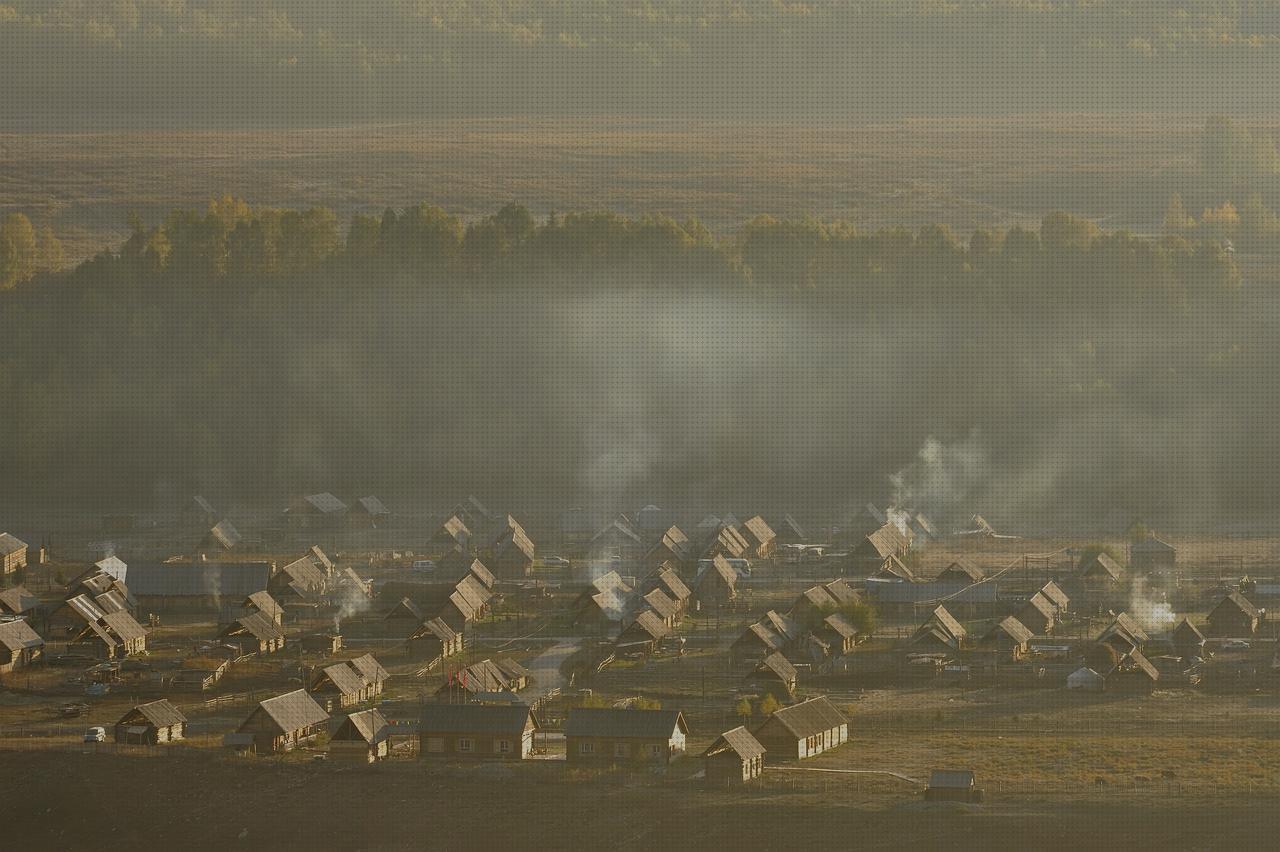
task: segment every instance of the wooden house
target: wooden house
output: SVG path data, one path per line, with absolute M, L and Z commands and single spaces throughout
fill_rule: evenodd
M 146 630 L 127 612 L 104 613 L 100 618 L 88 623 L 71 638 L 69 645 L 74 651 L 86 653 L 100 659 L 114 659 L 142 653 L 146 650 Z
M 841 608 L 855 604 L 861 599 L 858 592 L 853 589 L 846 580 L 840 578 L 827 583 L 824 587 L 826 591 L 837 604 Z
M 795 666 L 781 653 L 776 652 L 765 657 L 748 677 L 747 681 L 759 689 L 766 690 L 782 701 L 789 700 L 795 693 L 797 686 L 797 672 Z
M 830 645 L 834 654 L 842 655 L 850 653 L 856 648 L 858 632 L 856 627 L 842 613 L 832 613 L 826 617 L 817 629 L 816 634 Z
M 672 710 L 618 709 L 610 708 L 579 708 L 570 709 L 564 728 L 568 763 L 623 764 L 641 763 L 667 765 L 674 756 L 685 753 L 688 729 L 682 713 Z
M 329 714 L 360 703 L 366 698 L 366 684 L 356 669 L 347 662 L 343 662 L 314 670 L 308 689 L 313 698 Z
M 224 519 L 210 528 L 200 543 L 200 549 L 214 551 L 230 551 L 235 549 L 244 541 L 241 534 L 231 521 Z
M 464 552 L 470 551 L 472 534 L 467 525 L 458 514 L 453 514 L 444 520 L 441 525 L 428 541 L 428 547 L 442 552 L 446 550 L 456 548 Z
M 636 654 L 648 654 L 656 650 L 659 642 L 669 633 L 669 629 L 659 616 L 652 609 L 646 608 L 638 613 L 632 622 L 622 630 L 615 643 L 621 652 Z
M 284 610 L 265 589 L 253 593 L 246 598 L 241 606 L 246 614 L 259 613 L 265 618 L 278 627 L 282 626 Z
M 372 699 L 382 694 L 386 684 L 390 677 L 389 673 L 371 653 L 367 653 L 348 662 L 354 668 L 364 683 L 366 699 Z
M 1117 654 L 1124 655 L 1134 650 L 1141 649 L 1149 640 L 1149 636 L 1136 620 L 1127 614 L 1122 612 L 1107 626 L 1097 638 L 1097 642 L 1112 648 Z
M 252 750 L 259 754 L 269 754 L 287 751 L 312 741 L 323 729 L 329 717 L 325 711 L 304 688 L 262 701 L 234 733 L 241 736 L 230 735 L 224 742 L 241 750 Z
M 416 630 L 425 620 L 423 613 L 414 601 L 407 597 L 403 597 L 400 601 L 388 611 L 384 617 L 384 622 L 393 627 L 400 626 L 411 631 Z
M 669 630 L 674 628 L 679 620 L 680 610 L 676 602 L 672 599 L 660 588 L 655 587 L 643 595 L 637 598 L 636 603 L 638 607 L 651 609 Z
M 1176 566 L 1176 548 L 1154 536 L 1150 536 L 1142 540 L 1132 543 L 1129 548 L 1130 560 L 1130 568 L 1135 571 L 1146 574 L 1157 572 L 1173 572 Z
M 640 534 L 625 516 L 615 519 L 595 533 L 588 545 L 588 552 L 592 558 L 599 559 L 615 557 L 622 559 L 630 559 L 638 557 L 643 552 L 643 541 Z
M 330 759 L 344 763 L 367 764 L 388 758 L 390 754 L 392 728 L 377 708 L 353 712 L 343 720 L 330 738 L 328 752 Z
M 484 694 L 509 693 L 513 694 L 527 686 L 529 681 L 529 671 L 518 664 L 505 663 L 501 665 L 490 659 L 484 659 L 450 673 L 445 683 L 435 693 L 436 700 L 451 703 L 467 703 Z
M 1185 616 L 1175 627 L 1172 633 L 1172 641 L 1177 654 L 1184 658 L 1202 658 L 1205 641 L 1205 637 L 1202 632 L 1193 625 Z
M 810 540 L 806 532 L 791 514 L 784 514 L 782 518 L 770 526 L 776 531 L 776 544 L 807 544 Z
M 117 743 L 156 745 L 184 739 L 184 727 L 187 720 L 184 714 L 168 700 L 162 699 L 134 706 L 114 725 L 114 738 Z
M 535 546 L 522 527 L 516 526 L 505 530 L 502 537 L 490 548 L 490 555 L 488 559 L 488 566 L 496 576 L 509 580 L 521 580 L 528 576 L 535 560 Z
M 1123 569 L 1108 553 L 1099 552 L 1081 564 L 1077 570 L 1076 576 L 1086 593 L 1094 596 L 1105 595 L 1115 591 L 1123 581 Z
M 798 622 L 810 628 L 815 627 L 821 623 L 826 616 L 839 608 L 839 604 L 836 600 L 823 585 L 815 585 L 802 592 L 792 606 L 788 614 Z
M 1036 635 L 1046 636 L 1051 634 L 1057 623 L 1058 610 L 1050 598 L 1038 590 L 1028 600 L 1013 616 Z
M 263 655 L 277 652 L 285 646 L 286 638 L 282 628 L 263 612 L 253 612 L 237 619 L 219 631 L 218 637 L 221 641 L 238 646 L 241 654 L 256 654 Z
M 423 622 L 407 640 L 414 648 L 425 648 L 427 657 L 434 664 L 462 652 L 464 645 L 464 632 L 454 630 L 440 618 L 433 618 Z
M 455 587 L 450 593 L 446 601 L 438 612 L 436 617 L 443 621 L 456 632 L 462 632 L 468 624 L 479 616 L 476 606 L 473 601 L 468 599 L 467 595 Z
M 762 559 L 769 559 L 775 554 L 777 546 L 777 536 L 775 532 L 761 515 L 757 515 L 742 523 L 741 531 L 747 542 L 751 556 Z
M 749 662 L 754 663 L 773 653 L 783 651 L 790 643 L 790 638 L 779 635 L 766 621 L 762 620 L 749 625 L 730 647 L 730 658 L 733 663 Z
M 693 593 L 701 608 L 727 606 L 737 598 L 737 573 L 724 556 L 717 553 L 710 564 L 706 563 L 694 582 Z
M 692 545 L 685 533 L 677 525 L 671 525 L 641 558 L 641 564 L 647 569 L 656 568 L 666 564 L 679 566 L 689 564 L 695 556 Z
M 985 576 L 981 569 L 967 560 L 957 559 L 949 563 L 935 578 L 935 582 L 967 585 L 983 581 Z
M 886 561 L 893 557 L 902 558 L 910 549 L 910 542 L 898 527 L 892 523 L 886 523 L 867 535 L 850 551 L 850 568 L 855 574 L 871 575 L 885 567 Z
M 506 689 L 515 692 L 521 691 L 529 686 L 531 681 L 531 671 L 511 658 L 499 658 L 493 662 L 506 678 Z
M 659 569 L 654 579 L 654 588 L 660 588 L 676 603 L 679 610 L 683 612 L 692 596 L 692 592 L 680 577 L 676 570 L 664 563 Z
M 0 590 L 0 615 L 6 615 L 30 617 L 36 614 L 40 606 L 40 599 L 34 595 L 30 594 L 24 586 L 20 585 Z
M 427 704 L 422 707 L 419 728 L 420 743 L 419 754 L 425 760 L 485 759 L 490 760 L 520 760 L 529 758 L 533 751 L 535 734 L 541 727 L 532 709 L 522 704 L 472 704 Z
M 1160 679 L 1159 671 L 1139 650 L 1133 649 L 1123 656 L 1117 666 L 1106 675 L 1106 687 L 1108 691 L 1131 692 L 1149 692 L 1156 687 Z
M 331 529 L 340 525 L 348 514 L 348 506 L 331 493 L 326 492 L 298 497 L 292 500 L 285 510 L 286 525 L 294 529 Z
M 897 580 L 909 583 L 916 583 L 920 581 L 913 571 L 900 556 L 893 554 L 884 559 L 879 569 L 874 572 L 870 577 L 880 580 Z
M 1206 618 L 1207 622 L 1206 632 L 1208 636 L 1227 638 L 1247 638 L 1255 635 L 1262 617 L 1262 612 L 1241 594 L 1237 591 L 1232 591 L 1218 602 L 1209 612 Z
M 478 559 L 470 559 L 466 569 L 467 573 L 474 577 L 479 584 L 491 592 L 494 590 L 497 582 L 496 576 Z
M 352 507 L 348 515 L 348 520 L 353 526 L 372 529 L 385 527 L 391 522 L 392 514 L 382 500 L 375 496 L 366 496 L 358 499 Z
M 287 609 L 291 607 L 304 607 L 315 608 L 322 604 L 322 598 L 328 587 L 328 574 L 317 562 L 313 554 L 308 553 L 298 559 L 284 565 L 277 570 L 268 582 L 267 589 L 274 599 Z
M 762 775 L 766 751 L 763 745 L 744 727 L 737 727 L 722 734 L 702 753 L 705 781 L 708 786 L 730 788 L 749 783 Z
M 961 649 L 967 638 L 967 631 L 948 611 L 945 606 L 939 605 L 907 642 L 916 650 L 925 650 L 956 651 Z
M 18 619 L 11 621 L 0 622 L 0 674 L 6 674 L 28 666 L 41 656 L 45 642 L 25 620 Z
M 983 650 L 992 651 L 1013 661 L 1020 661 L 1026 656 L 1033 633 L 1015 617 L 1007 616 L 994 626 L 979 639 L 978 647 Z
M 11 534 L 7 533 L 0 533 L 0 576 L 9 575 L 28 566 L 28 545 L 24 542 Z
M 796 760 L 812 757 L 843 744 L 848 738 L 848 719 L 822 695 L 797 704 L 777 710 L 754 731 L 754 736 L 765 748 L 771 760 Z

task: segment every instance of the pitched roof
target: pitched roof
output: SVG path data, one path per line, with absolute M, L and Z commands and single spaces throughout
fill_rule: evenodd
M 322 493 L 307 495 L 303 498 L 305 502 L 321 513 L 326 514 L 340 513 L 346 511 L 348 507 L 344 503 L 331 493 L 327 492 Z
M 40 605 L 39 599 L 27 591 L 24 586 L 19 585 L 0 591 L 0 612 L 11 614 L 23 614 L 33 610 Z
M 317 566 L 328 571 L 334 571 L 335 565 L 333 562 L 322 549 L 319 545 L 313 545 L 309 551 L 313 557 Z
M 404 597 L 387 613 L 387 618 L 406 615 L 420 622 L 425 619 L 419 607 L 409 597 Z
M 230 550 L 237 546 L 242 540 L 241 534 L 230 521 L 224 519 L 212 527 L 209 532 L 209 537 L 225 549 Z
M 837 634 L 846 639 L 855 638 L 857 634 L 857 628 L 842 614 L 838 613 L 834 613 L 824 618 L 824 624 L 831 629 Z
M 1212 621 L 1215 615 L 1220 609 L 1225 610 L 1234 609 L 1252 619 L 1259 618 L 1261 614 L 1258 608 L 1249 601 L 1238 591 L 1231 591 L 1208 612 L 1207 618 Z
M 36 648 L 44 645 L 44 641 L 24 619 L 5 622 L 0 622 L 0 643 L 12 653 L 16 653 L 25 649 Z
M 668 629 L 662 619 L 651 609 L 645 609 L 637 614 L 628 631 L 638 626 L 644 632 L 654 639 L 660 639 L 667 635 Z
M 290 585 L 296 584 L 306 591 L 317 591 L 322 590 L 326 582 L 325 574 L 317 565 L 313 556 L 308 554 L 281 567 L 279 573 L 286 575 L 290 581 Z
M 785 644 L 784 640 L 774 631 L 764 624 L 759 621 L 748 626 L 744 632 L 743 639 L 747 638 L 748 634 L 754 636 L 759 639 L 761 643 L 771 650 L 781 650 Z
M 182 562 L 168 563 L 143 562 L 132 564 L 129 569 L 129 588 L 136 596 L 177 597 L 196 597 L 219 596 L 242 601 L 254 592 L 266 589 L 271 575 L 271 564 L 266 562 Z
M 595 545 L 599 541 L 616 535 L 626 539 L 637 545 L 641 543 L 641 539 L 638 533 L 628 524 L 619 519 L 614 519 L 594 535 L 591 540 L 591 544 Z
M 513 680 L 520 678 L 531 678 L 532 672 L 527 668 L 513 659 L 507 658 L 500 658 L 492 661 L 502 673 L 510 679 Z
M 772 630 L 788 641 L 798 638 L 801 632 L 801 625 L 788 615 L 782 614 L 774 610 L 767 610 L 762 619 Z
M 1099 552 L 1079 567 L 1079 572 L 1082 577 L 1099 576 L 1105 576 L 1114 581 L 1119 581 L 1123 571 L 1119 564 L 1107 553 Z
M 825 696 L 819 696 L 800 703 L 782 708 L 774 712 L 771 718 L 782 724 L 785 729 L 798 739 L 815 736 L 849 722 L 845 716 L 829 702 Z
M 984 579 L 984 573 L 980 568 L 967 560 L 961 559 L 955 559 L 940 572 L 936 579 L 938 581 L 945 581 L 978 582 Z
M 166 698 L 134 706 L 117 724 L 124 723 L 133 713 L 138 713 L 154 726 L 158 728 L 163 728 L 186 722 L 188 718 Z
M 906 550 L 909 544 L 905 537 L 896 525 L 892 523 L 885 523 L 884 525 L 866 536 L 866 540 L 870 543 L 880 557 L 887 557 Z
M 479 559 L 475 559 L 470 562 L 468 569 L 469 573 L 475 577 L 485 588 L 492 590 L 496 582 L 496 578 Z
M 471 534 L 466 524 L 458 515 L 454 514 L 444 521 L 442 525 L 433 538 L 436 541 L 451 540 L 464 547 L 470 542 Z
M 731 751 L 744 760 L 749 760 L 761 757 L 765 754 L 765 747 L 744 727 L 737 727 L 722 734 L 702 753 L 704 758 Z
M 1116 616 L 1112 622 L 1099 636 L 1097 642 L 1103 642 L 1115 635 L 1119 635 L 1130 643 L 1139 645 L 1149 641 L 1148 635 L 1142 628 L 1137 621 L 1123 611 Z
M 1054 581 L 1050 580 L 1039 591 L 1043 595 L 1060 610 L 1064 610 L 1069 606 L 1070 600 L 1066 594 Z
M 0 555 L 7 556 L 15 553 L 28 547 L 26 543 L 11 534 L 7 533 L 0 533 Z
M 263 589 L 254 592 L 245 599 L 245 606 L 250 606 L 272 619 L 283 614 L 283 609 L 267 591 Z
M 1150 536 L 1140 541 L 1130 544 L 1130 552 L 1160 552 L 1162 553 L 1175 552 L 1176 549 L 1171 545 L 1154 536 Z
M 780 653 L 774 652 L 764 658 L 755 670 L 757 674 L 768 672 L 773 674 L 782 681 L 789 683 L 796 679 L 796 670 L 793 664 L 784 656 Z
M 1184 617 L 1175 627 L 1172 634 L 1175 640 L 1181 638 L 1185 641 L 1191 640 L 1203 643 L 1205 640 L 1203 633 L 1190 622 L 1188 618 Z
M 125 611 L 106 613 L 102 619 L 106 626 L 120 638 L 127 641 L 146 637 L 146 630 L 134 618 L 131 614 Z
M 495 704 L 458 704 L 430 703 L 422 706 L 419 727 L 421 733 L 480 733 L 507 734 L 518 738 L 532 717 L 535 728 L 539 725 L 530 707 L 520 704 L 509 705 Z
M 835 608 L 838 604 L 825 587 L 818 585 L 809 588 L 802 592 L 799 599 L 795 602 L 798 605 L 802 599 L 820 610 Z
M 963 639 L 967 635 L 965 629 L 949 612 L 944 606 L 940 605 L 935 609 L 931 615 L 930 620 L 943 627 L 948 634 L 957 639 Z
M 320 724 L 330 717 L 305 689 L 299 689 L 291 692 L 262 701 L 258 707 L 284 732 L 299 730 Z
M 379 742 L 384 739 L 389 731 L 388 722 L 377 708 L 359 711 L 348 715 L 336 731 L 332 739 L 339 740 L 350 740 L 354 734 L 367 743 L 372 744 Z
M 885 558 L 884 563 L 875 576 L 881 578 L 896 577 L 911 583 L 916 582 L 916 577 L 914 573 L 898 555 L 892 554 Z
M 362 676 L 367 683 L 374 683 L 385 682 L 390 676 L 386 669 L 376 659 L 371 652 L 349 661 L 350 665 Z
M 458 634 L 445 622 L 439 618 L 432 618 L 423 622 L 415 632 L 411 635 L 410 639 L 424 638 L 429 634 L 444 643 L 452 642 Z
M 643 596 L 642 600 L 646 602 L 659 617 L 665 620 L 674 617 L 678 610 L 678 605 L 660 588 L 655 588 Z
M 98 571 L 122 581 L 126 580 L 127 576 L 127 564 L 117 556 L 111 555 L 95 563 L 94 568 Z
M 324 667 L 322 676 L 317 679 L 313 689 L 317 688 L 322 680 L 326 679 L 344 695 L 357 695 L 362 692 L 366 683 L 357 670 L 346 662 Z
M 375 516 L 390 516 L 391 512 L 379 498 L 375 496 L 367 496 L 359 498 L 358 502 L 360 506 L 368 515 Z
M 1120 663 L 1112 673 L 1139 671 L 1152 681 L 1157 681 L 1159 677 L 1159 670 L 1139 650 L 1133 649 L 1121 659 Z
M 271 617 L 262 611 L 255 611 L 239 618 L 222 631 L 222 635 L 228 637 L 248 633 L 258 640 L 265 642 L 277 641 L 284 638 L 284 634 Z
M 779 526 L 790 537 L 802 542 L 808 537 L 805 532 L 791 514 L 784 514 L 782 521 Z
M 1036 610 L 1041 616 L 1049 621 L 1054 621 L 1057 611 L 1057 609 L 1049 598 L 1041 592 L 1037 591 L 1028 600 L 1024 606 L 1024 610 L 1028 608 Z
M 1014 616 L 1007 616 L 991 628 L 983 638 L 988 641 L 996 638 L 998 634 L 1002 633 L 1018 644 L 1025 644 L 1034 636 L 1033 632 Z
M 700 574 L 696 585 L 700 586 L 708 582 L 713 582 L 717 580 L 731 590 L 735 590 L 738 577 L 737 572 L 723 555 L 717 554 L 713 559 L 709 569 L 705 568 Z
M 777 538 L 776 534 L 761 515 L 757 515 L 744 522 L 743 526 L 750 535 L 754 538 L 757 545 L 765 545 Z
M 660 739 L 669 739 L 677 729 L 687 734 L 688 729 L 681 712 L 673 710 L 625 709 L 607 708 L 579 708 L 570 708 L 564 727 L 565 736 Z
M 928 786 L 933 789 L 941 788 L 954 789 L 967 789 L 973 787 L 975 782 L 975 777 L 973 771 L 963 770 L 932 770 L 931 772 Z
M 853 603 L 858 600 L 858 593 L 843 579 L 836 579 L 826 584 L 825 588 L 827 592 L 839 605 L 843 605 Z
M 658 570 L 658 579 L 671 597 L 678 601 L 686 600 L 691 596 L 691 591 L 675 571 L 668 568 Z

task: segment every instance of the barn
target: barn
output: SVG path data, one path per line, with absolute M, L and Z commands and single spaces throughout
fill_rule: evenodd
M 116 722 L 114 729 L 114 740 L 118 743 L 157 745 L 183 739 L 185 724 L 187 720 L 184 714 L 168 700 L 162 699 L 135 706 Z

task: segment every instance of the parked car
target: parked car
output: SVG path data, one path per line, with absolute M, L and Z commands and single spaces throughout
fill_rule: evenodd
M 85 732 L 82 740 L 86 743 L 100 743 L 106 741 L 106 731 L 104 727 L 98 726 L 88 728 Z
M 1235 639 L 1226 641 L 1221 645 L 1221 650 L 1226 651 L 1232 651 L 1249 650 L 1251 646 L 1248 641 Z
M 411 570 L 416 573 L 431 573 L 435 571 L 437 566 L 434 560 L 417 560 L 412 563 Z
M 548 556 L 543 558 L 543 564 L 549 567 L 566 568 L 570 567 L 570 563 L 567 559 L 557 556 Z

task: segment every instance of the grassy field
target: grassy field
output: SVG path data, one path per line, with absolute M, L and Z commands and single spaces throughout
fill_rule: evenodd
M 232 193 L 256 205 L 331 206 L 343 216 L 428 201 L 465 216 L 484 215 L 515 199 L 537 212 L 593 209 L 699 217 L 718 230 L 730 229 L 756 213 L 846 219 L 867 227 L 945 222 L 964 232 L 978 226 L 1036 222 L 1049 209 L 1070 209 L 1106 223 L 1143 230 L 1158 226 L 1174 178 L 1190 169 L 1204 117 L 1166 118 L 1063 115 L 1015 119 L 920 119 L 887 123 L 779 124 L 694 123 L 628 120 L 506 121 L 448 121 L 297 131 L 106 132 L 93 134 L 0 135 L 0 213 L 18 209 L 54 225 L 72 258 L 82 258 L 123 237 L 130 211 L 152 222 L 173 207 L 203 206 L 211 196 Z

